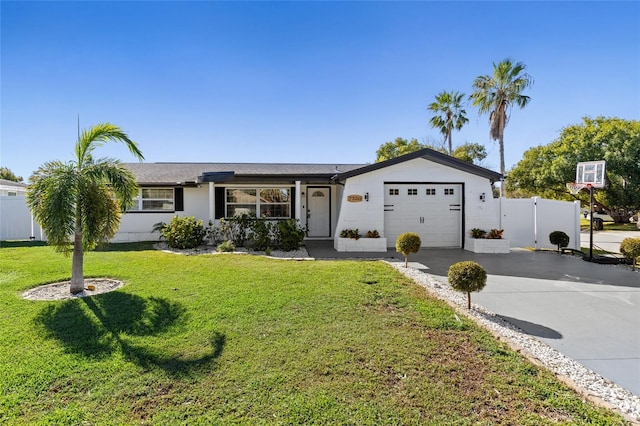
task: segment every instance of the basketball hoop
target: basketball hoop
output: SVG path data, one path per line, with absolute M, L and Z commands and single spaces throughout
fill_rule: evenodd
M 569 182 L 570 183 L 566 183 L 566 186 L 569 191 L 572 195 L 577 195 L 583 188 L 591 186 L 591 185 L 583 183 Z

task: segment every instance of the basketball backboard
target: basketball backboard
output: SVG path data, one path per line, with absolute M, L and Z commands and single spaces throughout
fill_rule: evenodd
M 576 170 L 576 183 L 579 183 L 589 185 L 595 188 L 604 188 L 605 184 L 605 160 L 597 161 L 578 162 Z

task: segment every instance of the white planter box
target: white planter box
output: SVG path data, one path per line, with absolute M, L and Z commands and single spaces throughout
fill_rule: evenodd
M 475 253 L 510 253 L 510 245 L 508 240 L 502 239 L 482 239 L 466 238 L 465 241 L 465 250 L 471 251 Z
M 339 237 L 334 239 L 334 248 L 339 252 L 387 252 L 387 238 L 361 238 L 357 240 L 349 238 L 341 238 Z

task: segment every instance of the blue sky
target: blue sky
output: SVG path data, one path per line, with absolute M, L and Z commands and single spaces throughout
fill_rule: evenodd
M 79 113 L 81 128 L 107 121 L 122 127 L 140 146 L 147 161 L 228 162 L 373 163 L 378 146 L 397 137 L 415 138 L 424 143 L 441 143 L 439 132 L 429 127 L 427 106 L 441 90 L 457 90 L 470 95 L 474 77 L 492 72 L 492 64 L 508 57 L 524 63 L 536 83 L 526 93 L 533 99 L 524 110 L 514 109 L 505 132 L 506 167 L 513 167 L 529 147 L 551 143 L 565 126 L 581 122 L 581 116 L 615 116 L 627 119 L 640 119 L 640 2 L 76 2 L 1 2 L 0 6 L 1 42 L 1 130 L 0 163 L 26 178 L 46 160 L 72 160 Z M 487 118 L 468 105 L 469 124 L 453 135 L 454 145 L 471 142 L 484 144 L 490 153 L 485 165 L 495 170 L 499 168 L 498 146 L 489 139 Z M 134 161 L 124 146 L 103 146 L 96 154 Z

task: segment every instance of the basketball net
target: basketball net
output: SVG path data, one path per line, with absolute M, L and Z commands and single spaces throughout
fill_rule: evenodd
M 566 183 L 566 186 L 569 191 L 572 195 L 577 195 L 583 188 L 591 186 L 589 184 L 572 182 L 568 182 L 570 183 Z

